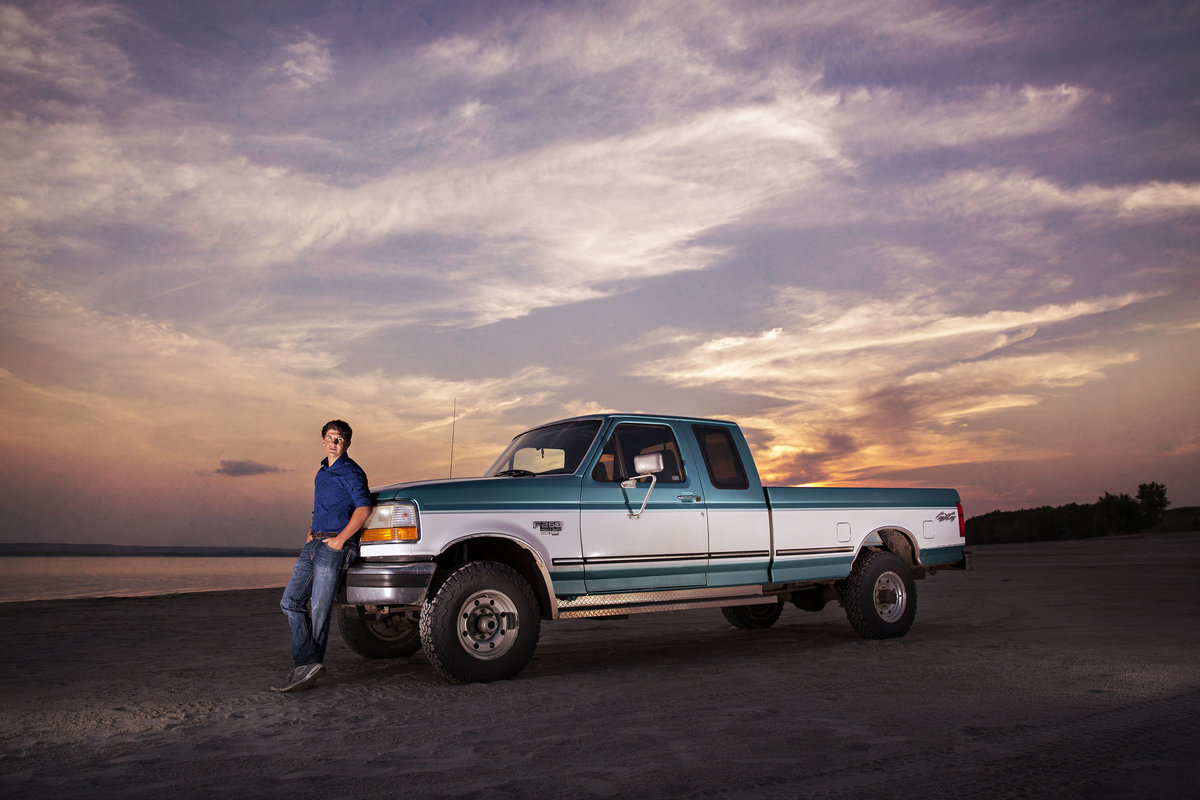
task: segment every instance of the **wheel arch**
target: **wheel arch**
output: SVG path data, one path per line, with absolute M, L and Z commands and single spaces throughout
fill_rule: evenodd
M 506 534 L 485 532 L 460 537 L 447 545 L 434 560 L 440 566 L 430 589 L 431 593 L 452 572 L 460 566 L 476 561 L 491 561 L 504 564 L 517 571 L 531 587 L 538 602 L 540 615 L 544 619 L 552 619 L 556 607 L 551 598 L 551 579 L 543 557 L 525 542 Z
M 891 525 L 878 528 L 865 538 L 860 545 L 852 563 L 858 563 L 869 551 L 882 550 L 896 554 L 910 569 L 914 578 L 924 578 L 924 571 L 919 560 L 919 547 L 916 536 L 902 527 Z M 880 544 L 870 543 L 876 536 Z
M 918 556 L 919 552 L 915 537 L 909 532 L 903 529 L 894 527 L 885 527 L 874 532 L 881 539 L 884 549 L 896 555 L 912 568 L 917 568 L 919 564 Z

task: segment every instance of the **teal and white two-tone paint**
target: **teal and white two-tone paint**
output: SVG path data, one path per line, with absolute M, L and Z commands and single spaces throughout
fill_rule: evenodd
M 560 421 L 521 435 L 490 471 L 490 477 L 403 484 L 378 489 L 378 502 L 409 501 L 419 509 L 420 533 L 418 541 L 363 544 L 364 559 L 434 560 L 461 544 L 485 536 L 510 540 L 531 553 L 546 583 L 547 595 L 563 598 L 617 593 L 717 589 L 830 581 L 846 578 L 863 546 L 878 542 L 880 530 L 897 531 L 908 540 L 917 564 L 929 566 L 961 561 L 963 552 L 957 492 L 948 489 L 764 488 L 743 435 L 735 423 L 706 419 L 614 414 Z M 669 465 L 653 479 L 617 481 L 612 476 L 612 440 L 630 428 L 658 435 Z M 545 443 L 563 440 L 567 453 Z
M 914 580 L 939 564 L 965 567 L 961 506 L 954 490 L 888 489 L 764 488 L 741 430 L 733 423 L 706 419 L 616 414 L 574 418 L 548 424 L 517 435 L 483 477 L 395 485 L 380 489 L 360 545 L 363 560 L 348 568 L 340 628 L 348 646 L 367 657 L 401 657 L 420 646 L 437 672 L 456 682 L 501 680 L 516 674 L 532 656 L 543 618 L 615 617 L 670 610 L 717 608 L 738 628 L 765 628 L 774 623 L 787 603 L 815 612 L 835 597 L 844 605 L 850 625 L 866 639 L 905 635 L 916 613 Z
M 579 477 L 572 475 L 552 475 L 534 479 L 511 477 L 455 479 L 397 484 L 376 490 L 377 504 L 384 505 L 394 502 L 412 503 L 419 509 L 420 535 L 416 542 L 393 542 L 362 545 L 361 554 L 365 559 L 432 560 L 462 544 L 483 537 L 496 537 L 512 541 L 530 553 L 548 582 L 570 593 L 585 593 L 582 565 L 550 568 L 557 561 L 569 564 L 580 560 L 580 526 Z
M 774 534 L 771 581 L 775 583 L 838 579 L 846 577 L 863 545 L 877 541 L 880 531 L 895 531 L 905 536 L 920 564 L 928 566 L 956 562 L 962 559 L 963 548 L 959 525 L 958 494 L 952 490 L 907 490 L 797 488 L 767 488 Z

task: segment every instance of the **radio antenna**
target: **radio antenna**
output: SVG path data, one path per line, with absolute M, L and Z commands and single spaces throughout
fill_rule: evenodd
M 450 452 L 450 458 L 449 477 L 453 478 L 453 464 L 455 437 L 456 415 L 456 396 L 453 403 L 452 418 L 452 430 Z

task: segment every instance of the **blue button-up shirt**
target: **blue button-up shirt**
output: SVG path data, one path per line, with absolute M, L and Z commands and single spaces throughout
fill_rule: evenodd
M 347 455 L 343 455 L 330 467 L 327 463 L 328 459 L 323 460 L 315 478 L 314 504 L 311 529 L 317 532 L 340 533 L 348 523 L 356 508 L 373 505 L 366 475 L 360 466 Z

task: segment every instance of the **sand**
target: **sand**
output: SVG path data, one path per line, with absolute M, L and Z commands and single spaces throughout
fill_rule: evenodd
M 736 631 L 715 611 L 664 613 L 619 620 L 545 622 L 535 659 L 515 680 L 486 685 L 454 686 L 441 683 L 422 655 L 399 661 L 362 660 L 334 636 L 327 659 L 328 672 L 311 691 L 285 696 L 268 691 L 289 671 L 287 627 L 274 590 L 0 605 L 0 796 L 28 798 L 354 797 L 725 798 L 1193 797 L 1200 786 L 1194 762 L 1200 727 L 1200 534 L 1176 533 L 1059 543 L 975 547 L 969 572 L 943 572 L 918 583 L 919 609 L 912 633 L 902 639 L 871 643 L 858 639 L 836 605 L 814 614 L 789 607 L 770 631 Z

